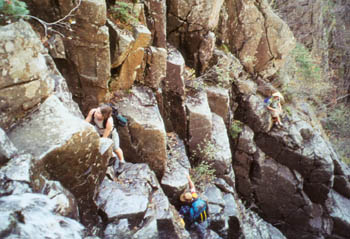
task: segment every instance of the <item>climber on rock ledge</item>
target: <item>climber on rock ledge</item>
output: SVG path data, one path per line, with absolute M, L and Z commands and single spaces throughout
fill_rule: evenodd
M 91 109 L 86 118 L 85 121 L 94 125 L 96 129 L 100 136 L 106 138 L 110 138 L 113 140 L 114 144 L 114 151 L 118 157 L 120 161 L 119 164 L 119 169 L 120 171 L 123 167 L 125 162 L 123 152 L 120 147 L 120 142 L 118 133 L 116 129 L 116 126 L 114 126 L 112 115 L 112 109 L 109 105 L 105 104 L 100 104 L 99 107 Z
M 281 93 L 277 92 L 276 92 L 272 94 L 267 103 L 267 108 L 270 112 L 272 116 L 272 118 L 277 127 L 282 127 L 283 125 L 281 121 L 281 116 L 283 112 L 282 108 L 281 103 L 284 99 Z
M 199 198 L 194 185 L 189 175 L 187 177 L 189 183 L 190 191 L 186 191 L 180 195 L 180 200 L 182 205 L 180 209 L 179 213 L 182 219 L 181 223 L 182 222 L 187 230 L 196 232 L 198 236 L 202 239 L 206 238 L 207 232 L 208 222 L 207 217 L 208 219 L 208 207 L 207 202 Z

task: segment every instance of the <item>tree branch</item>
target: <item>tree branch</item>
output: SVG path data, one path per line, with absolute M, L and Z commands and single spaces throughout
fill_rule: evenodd
M 56 26 L 68 28 L 70 30 L 71 30 L 70 26 L 71 25 L 66 22 L 63 22 L 68 18 L 74 16 L 74 14 L 73 13 L 80 7 L 81 3 L 82 0 L 78 0 L 78 1 L 77 5 L 70 10 L 68 14 L 61 18 L 53 22 L 47 22 L 37 17 L 30 15 L 21 15 L 21 17 L 25 17 L 33 19 L 37 21 L 44 27 L 45 31 L 45 38 L 47 35 L 48 30 L 55 32 L 64 37 L 64 35 L 58 31 L 53 29 L 52 30 L 52 26 Z

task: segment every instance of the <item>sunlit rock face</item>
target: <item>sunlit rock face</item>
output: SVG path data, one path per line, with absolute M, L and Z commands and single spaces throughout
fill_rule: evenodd
M 2 165 L 9 161 L 10 159 L 14 157 L 18 154 L 18 150 L 17 149 L 9 139 L 4 130 L 0 128 L 0 143 L 1 141 L 0 150 L 0 165 Z
M 1 220 L 0 227 L 0 233 L 3 238 L 66 238 L 79 239 L 84 237 L 84 227 L 76 221 L 69 218 L 58 215 L 54 213 L 55 205 L 46 195 L 26 193 L 25 194 L 5 196 L 0 198 L 0 216 Z
M 156 174 L 158 178 L 161 178 L 164 173 L 167 159 L 166 148 L 166 133 L 164 123 L 159 111 L 156 99 L 152 91 L 146 87 L 134 87 L 130 94 L 124 95 L 117 104 L 120 112 L 128 118 L 128 127 L 120 128 L 119 132 L 121 140 L 121 146 L 125 154 L 126 160 L 136 163 L 147 163 Z
M 17 121 L 31 113 L 35 108 L 49 96 L 55 94 L 71 113 L 78 117 L 82 118 L 80 110 L 77 105 L 72 99 L 72 95 L 69 90 L 66 81 L 58 71 L 52 58 L 48 55 L 48 51 L 43 45 L 38 36 L 29 24 L 23 21 L 19 21 L 15 23 L 0 27 L 1 34 L 0 45 L 0 55 L 1 53 L 0 67 L 2 72 L 0 78 L 0 100 L 1 116 L 0 125 L 5 131 L 9 131 Z
M 1 72 L 0 77 L 0 108 L 3 109 L 0 113 L 0 126 L 5 130 L 9 129 L 17 120 L 22 118 L 28 114 L 32 108 L 41 102 L 54 91 L 54 82 L 49 73 L 45 57 L 45 51 L 39 39 L 29 24 L 23 21 L 20 21 L 12 24 L 0 27 L 0 32 L 1 36 L 0 43 L 0 54 L 1 58 L 0 63 Z
M 187 175 L 189 175 L 189 170 L 191 166 L 189 160 L 187 156 L 184 142 L 174 133 L 167 133 L 167 147 L 168 159 L 166 169 L 161 181 L 162 188 L 172 204 L 176 205 L 181 194 L 186 188 L 188 183 Z
M 36 112 L 10 132 L 9 137 L 16 147 L 25 152 L 30 153 L 34 156 L 37 169 L 37 178 L 45 169 L 49 174 L 51 179 L 59 180 L 65 188 L 69 189 L 77 199 L 82 210 L 81 219 L 88 221 L 96 209 L 93 201 L 97 187 L 103 179 L 105 172 L 109 155 L 100 153 L 100 137 L 91 125 L 83 120 L 72 115 L 55 96 L 51 96 L 42 104 Z M 89 212 L 93 213 L 86 216 Z
M 188 65 L 196 69 L 198 73 L 203 72 L 207 67 L 206 63 L 212 56 L 216 38 L 214 33 L 212 33 L 218 24 L 220 10 L 223 4 L 224 0 L 216 0 L 212 1 L 204 0 L 199 1 L 187 0 L 178 0 L 174 1 L 170 1 L 167 5 L 168 10 L 167 25 L 168 41 L 180 50 L 184 55 L 187 65 Z
M 221 41 L 226 44 L 229 44 L 229 48 L 236 53 L 241 62 L 249 73 L 256 73 L 264 77 L 268 77 L 276 73 L 279 68 L 284 64 L 286 57 L 294 47 L 295 43 L 294 37 L 287 24 L 282 21 L 272 10 L 266 0 L 230 0 L 226 2 L 226 8 L 223 8 L 222 19 L 219 31 L 228 33 L 221 37 Z
M 118 236 L 124 238 L 153 238 L 158 237 L 183 238 L 182 234 L 186 234 L 179 226 L 177 221 L 174 219 L 173 210 L 159 183 L 155 175 L 146 164 L 135 164 L 127 163 L 123 171 L 118 177 L 118 181 L 112 181 L 106 177 L 100 187 L 100 192 L 97 199 L 97 204 L 106 216 L 103 221 L 106 226 L 104 233 L 106 238 L 112 238 Z

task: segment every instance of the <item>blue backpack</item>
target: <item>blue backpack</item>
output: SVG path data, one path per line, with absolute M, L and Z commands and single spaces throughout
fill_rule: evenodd
M 197 221 L 198 222 L 204 222 L 207 218 L 208 214 L 207 209 L 207 202 L 199 198 L 192 203 L 189 214 L 189 218 L 192 223 Z
M 272 97 L 271 96 L 266 98 L 265 97 L 264 102 L 267 106 L 268 105 L 270 100 Z
M 118 126 L 125 127 L 127 124 L 127 119 L 123 116 L 120 114 L 119 113 L 117 109 L 114 105 L 110 103 L 108 104 L 112 109 L 112 114 L 113 122 L 115 127 Z

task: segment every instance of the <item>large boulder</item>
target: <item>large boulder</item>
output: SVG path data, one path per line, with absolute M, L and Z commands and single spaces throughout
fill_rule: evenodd
M 334 237 L 343 239 L 347 238 L 350 232 L 350 212 L 349 208 L 350 204 L 350 199 L 346 197 L 344 197 L 336 192 L 332 190 L 330 193 L 329 201 L 328 199 L 326 206 L 331 218 L 333 221 L 333 227 L 332 234 Z
M 64 28 L 60 31 L 66 36 L 63 40 L 66 58 L 59 57 L 56 61 L 57 66 L 67 81 L 67 82 L 76 102 L 78 102 L 83 112 L 87 113 L 92 106 L 97 106 L 100 102 L 104 101 L 107 93 L 107 83 L 110 79 L 110 66 L 109 35 L 108 28 L 105 26 L 107 17 L 106 4 L 105 0 L 93 0 L 81 1 L 79 6 L 76 2 L 61 0 L 47 3 L 50 7 L 56 9 L 54 16 L 47 16 L 50 18 L 57 18 L 66 16 L 74 8 L 74 15 L 71 19 L 71 23 L 68 28 Z M 34 6 L 38 9 L 42 8 L 42 2 L 35 1 Z
M 229 90 L 220 87 L 212 86 L 208 86 L 206 89 L 208 100 L 209 106 L 212 112 L 218 115 L 224 119 L 225 123 L 227 123 L 229 119 L 230 103 L 230 99 Z
M 267 109 L 262 98 L 256 95 L 252 95 L 248 93 L 242 97 L 242 101 L 239 106 L 237 112 L 237 118 L 244 122 L 255 132 L 269 132 L 272 126 L 272 120 L 270 112 Z
M 350 198 L 350 169 L 348 165 L 337 159 L 335 160 L 334 161 L 334 190 L 346 197 L 349 198 Z
M 218 23 L 220 10 L 224 0 L 216 0 L 212 1 L 208 0 L 202 0 L 198 1 L 192 0 L 176 0 L 171 2 L 167 5 L 168 9 L 168 15 L 173 17 L 178 18 L 178 25 L 181 20 L 186 22 L 189 26 L 189 31 L 202 30 L 202 29 L 211 30 L 215 29 Z M 171 31 L 178 26 L 175 25 L 171 25 L 169 31 Z
M 158 89 L 161 83 L 164 79 L 166 77 L 167 57 L 167 50 L 163 48 L 159 48 L 153 47 L 151 45 L 151 47 L 147 49 L 146 62 L 149 66 L 146 70 L 146 74 L 144 80 L 144 84 L 154 89 Z
M 208 155 L 209 157 L 207 160 L 212 163 L 212 166 L 215 170 L 217 176 L 221 176 L 228 173 L 231 167 L 232 161 L 232 157 L 229 140 L 227 132 L 226 127 L 222 118 L 214 113 L 212 113 L 212 136 L 211 141 L 212 147 L 216 150 L 212 151 L 213 155 Z
M 18 154 L 18 150 L 17 149 L 10 140 L 7 135 L 3 130 L 4 129 L 0 128 L 0 143 L 1 141 L 0 150 L 0 166 L 4 164 L 10 160 L 12 158 Z
M 106 216 L 106 224 L 108 224 L 105 232 L 109 238 L 117 235 L 130 238 L 152 238 L 163 235 L 172 238 L 178 238 L 176 231 L 179 230 L 177 223 L 174 218 L 173 213 L 168 200 L 160 186 L 155 175 L 146 164 L 134 164 L 126 163 L 124 170 L 118 177 L 117 181 L 111 181 L 106 177 L 100 188 L 100 192 L 98 196 L 97 203 Z M 129 228 L 132 230 L 127 230 Z
M 147 14 L 146 13 L 147 25 L 150 30 L 151 30 L 152 36 L 152 45 L 158 47 L 162 48 L 166 48 L 167 43 L 166 34 L 166 1 L 152 0 L 146 0 L 148 1 L 144 1 L 145 6 Z
M 189 150 L 191 154 L 200 157 L 202 153 L 201 150 L 210 142 L 208 142 L 212 135 L 212 114 L 209 107 L 207 95 L 205 91 L 201 91 L 191 96 L 188 96 L 186 100 L 186 106 L 188 121 L 188 140 Z
M 118 56 L 117 60 L 114 64 L 114 66 L 118 66 L 121 60 L 120 57 L 125 57 L 125 59 L 120 66 L 120 70 L 118 74 L 113 75 L 110 85 L 113 90 L 130 89 L 137 77 L 138 69 L 142 68 L 142 64 L 144 60 L 145 48 L 149 46 L 151 39 L 151 33 L 146 26 L 139 24 L 133 27 L 133 32 L 125 33 L 133 36 L 134 41 L 133 42 L 131 36 L 128 38 L 119 38 L 116 43 L 118 47 L 116 53 L 113 54 L 118 54 L 118 52 L 124 52 L 124 55 L 127 54 L 127 56 Z M 122 45 L 124 49 L 120 48 Z M 131 44 L 131 46 L 126 44 Z
M 62 216 L 68 217 L 77 220 L 79 220 L 79 212 L 77 203 L 76 199 L 73 194 L 63 187 L 60 182 L 56 181 L 49 180 L 45 180 L 45 182 L 44 186 L 39 192 L 46 195 L 54 202 L 55 206 L 55 212 L 56 212 Z
M 34 172 L 33 157 L 29 154 L 21 154 L 11 159 L 5 166 L 1 167 L 0 172 L 0 196 L 13 195 L 17 195 L 25 193 L 31 193 L 33 184 L 33 170 Z
M 50 178 L 60 181 L 64 187 L 71 191 L 78 201 L 82 213 L 81 218 L 85 224 L 90 220 L 94 220 L 97 212 L 93 199 L 97 191 L 97 187 L 101 182 L 105 174 L 108 161 L 111 151 L 107 149 L 100 149 L 100 138 L 93 126 L 79 118 L 72 115 L 55 96 L 51 96 L 41 105 L 39 109 L 28 118 L 9 133 L 9 137 L 16 147 L 27 153 L 31 153 L 34 157 L 37 170 L 35 177 L 39 177 L 44 171 L 48 172 Z M 110 149 L 112 141 L 110 139 Z
M 179 135 L 181 139 L 185 140 L 187 136 L 186 129 L 187 122 L 186 115 L 186 110 L 184 105 L 185 85 L 184 76 L 185 62 L 183 57 L 179 51 L 173 47 L 169 45 L 168 47 L 167 64 L 167 68 L 166 77 L 162 88 L 163 92 L 163 106 L 162 115 L 168 132 L 171 131 L 175 131 Z
M 171 2 L 167 5 L 168 11 L 168 16 L 167 27 L 168 39 L 170 43 L 181 49 L 185 57 L 188 64 L 196 69 L 198 73 L 203 72 L 206 67 L 206 61 L 210 59 L 212 55 L 215 41 L 215 36 L 212 32 L 218 24 L 220 10 L 223 4 L 224 0 L 216 0 L 212 1 L 204 0 L 197 1 L 193 0 L 176 0 Z
M 304 177 L 304 190 L 313 202 L 321 203 L 325 201 L 330 190 L 333 185 L 334 175 L 333 176 L 334 167 L 333 160 L 337 159 L 337 156 L 326 140 L 322 137 L 321 133 L 315 129 L 307 122 L 303 120 L 294 113 L 288 117 L 290 117 L 290 122 L 294 122 L 286 127 L 289 129 L 279 130 L 273 130 L 268 134 L 263 133 L 256 136 L 256 144 L 267 154 L 283 165 L 285 165 L 291 169 L 296 170 Z M 270 146 L 274 144 L 274 148 Z
M 0 226 L 0 233 L 3 238 L 64 238 L 81 239 L 84 235 L 84 227 L 77 221 L 55 214 L 55 204 L 50 200 L 48 196 L 39 194 L 25 193 L 26 194 L 5 196 L 0 198 L 0 217 L 1 221 Z
M 126 160 L 136 163 L 147 163 L 152 170 L 156 172 L 157 177 L 161 178 L 164 175 L 167 158 L 166 147 L 166 133 L 162 117 L 161 116 L 154 95 L 150 89 L 145 87 L 134 87 L 132 92 L 124 97 L 117 103 L 119 111 L 128 118 L 128 127 L 122 128 L 119 131 L 121 142 L 121 147 L 125 155 Z
M 38 37 L 29 24 L 21 20 L 15 23 L 0 27 L 0 35 L 2 36 L 0 40 L 0 54 L 1 58 L 0 63 L 1 72 L 0 77 L 0 108 L 2 109 L 0 113 L 0 127 L 6 131 L 18 120 L 25 117 L 37 105 L 50 95 L 54 90 L 54 82 L 50 75 L 45 56 L 46 53 Z
M 323 238 L 324 235 L 330 234 L 331 229 L 331 225 L 330 221 L 321 205 L 313 203 L 308 196 L 303 190 L 303 180 L 298 173 L 294 172 L 285 166 L 278 164 L 275 160 L 261 157 L 256 162 L 258 165 L 253 172 L 253 180 L 255 184 L 254 194 L 256 198 L 256 202 L 267 217 L 269 222 L 273 224 L 278 224 L 278 228 L 282 230 L 288 238 L 299 238 L 303 235 L 309 238 Z
M 123 63 L 130 53 L 132 49 L 135 40 L 131 32 L 122 29 L 117 26 L 112 20 L 108 19 L 107 20 L 107 25 L 109 29 L 110 40 L 111 62 L 111 68 L 115 68 L 118 67 L 123 64 Z
M 283 65 L 286 57 L 296 44 L 292 33 L 286 23 L 284 22 L 274 13 L 266 0 L 230 0 L 226 2 L 226 7 L 228 15 L 227 24 L 228 40 L 233 52 L 237 52 L 240 60 L 248 72 L 260 74 L 264 77 L 268 77 L 276 73 L 279 68 Z
M 167 145 L 168 159 L 166 169 L 161 181 L 162 188 L 172 204 L 176 204 L 178 201 L 180 195 L 186 188 L 188 184 L 188 180 L 186 175 L 189 175 L 189 170 L 191 166 L 187 157 L 184 143 L 176 134 L 172 133 L 168 133 L 167 141 Z

